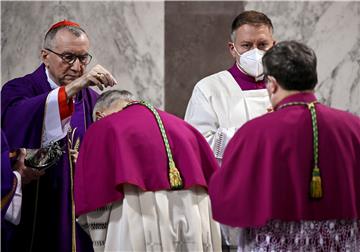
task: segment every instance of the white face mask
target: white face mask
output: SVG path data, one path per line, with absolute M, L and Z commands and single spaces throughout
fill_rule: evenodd
M 238 52 L 234 45 L 234 48 L 235 52 L 240 56 L 239 62 L 237 62 L 238 67 L 247 74 L 251 76 L 255 77 L 256 80 L 262 80 L 263 78 L 263 71 L 262 58 L 265 52 L 255 48 L 246 52 L 242 54 L 238 53 Z

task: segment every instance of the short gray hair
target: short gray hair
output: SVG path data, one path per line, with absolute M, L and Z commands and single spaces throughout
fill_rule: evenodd
M 84 34 L 88 37 L 86 33 L 82 28 L 74 26 L 59 26 L 61 27 L 54 28 L 47 32 L 44 39 L 43 48 L 55 49 L 54 48 L 54 39 L 58 31 L 65 29 L 69 31 L 77 37 L 79 37 Z
M 110 107 L 116 102 L 121 101 L 125 101 L 130 102 L 134 100 L 134 96 L 133 95 L 130 91 L 126 90 L 110 90 L 101 94 L 97 100 L 93 110 L 93 119 L 95 122 L 96 116 L 96 112 L 101 110 L 105 110 L 105 109 Z

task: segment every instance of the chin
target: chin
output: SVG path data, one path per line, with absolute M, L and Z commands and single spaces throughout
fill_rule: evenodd
M 63 81 L 61 81 L 61 86 L 66 86 L 72 82 L 73 81 L 65 80 Z
M 64 79 L 63 77 L 62 83 L 66 84 L 66 85 L 71 83 L 72 82 L 78 78 L 74 77 L 65 77 Z

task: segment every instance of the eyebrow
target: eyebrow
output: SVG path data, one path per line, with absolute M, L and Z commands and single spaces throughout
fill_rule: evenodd
M 269 39 L 261 38 L 261 40 L 260 38 L 258 42 L 271 42 L 271 39 Z
M 244 40 L 245 41 L 240 41 L 240 44 L 247 43 L 254 43 L 252 41 L 248 41 Z
M 67 51 L 64 51 L 64 52 L 60 54 L 64 55 L 69 54 L 79 56 L 86 56 L 90 54 L 87 52 L 83 54 L 79 54 Z

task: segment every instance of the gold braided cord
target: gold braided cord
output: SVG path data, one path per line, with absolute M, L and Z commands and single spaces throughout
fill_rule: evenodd
M 166 132 L 161 118 L 159 114 L 155 108 L 149 103 L 145 101 L 136 102 L 136 101 L 128 104 L 125 108 L 132 105 L 137 104 L 142 105 L 149 109 L 151 111 L 155 118 L 158 126 L 165 146 L 166 152 L 168 159 L 169 169 L 168 174 L 170 186 L 170 188 L 174 190 L 177 189 L 182 189 L 184 185 L 182 180 L 181 175 L 175 164 L 170 146 Z
M 312 176 L 310 184 L 310 197 L 314 199 L 319 199 L 323 197 L 322 183 L 320 174 L 320 170 L 318 166 L 319 153 L 318 151 L 319 147 L 318 142 L 319 141 L 318 134 L 318 129 L 316 112 L 315 105 L 317 101 L 307 103 L 303 102 L 291 102 L 284 104 L 280 105 L 277 109 L 281 109 L 285 107 L 299 105 L 306 105 L 309 110 L 311 114 L 312 123 L 313 135 L 313 159 L 314 165 L 312 171 Z
M 74 192 L 74 183 L 73 179 L 74 173 L 74 166 L 72 158 L 70 153 L 70 149 L 74 149 L 77 151 L 80 144 L 79 137 L 77 140 L 74 146 L 73 147 L 74 141 L 75 131 L 77 130 L 76 126 L 74 129 L 70 128 L 68 132 L 67 139 L 68 137 L 68 155 L 70 170 L 70 188 L 71 200 L 72 230 L 72 252 L 76 252 L 76 223 L 75 225 L 76 218 L 75 213 Z M 71 133 L 71 138 L 70 136 Z

